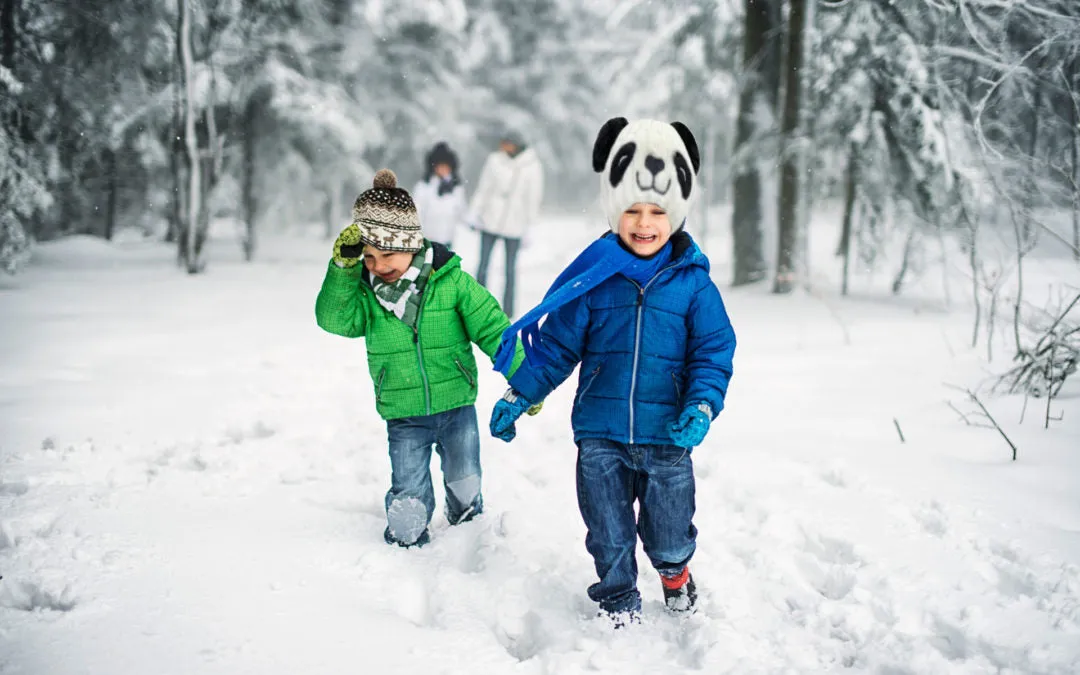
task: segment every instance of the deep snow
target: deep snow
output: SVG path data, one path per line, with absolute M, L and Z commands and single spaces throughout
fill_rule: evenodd
M 728 406 L 697 451 L 699 551 L 691 567 L 702 591 L 701 611 L 685 621 L 665 615 L 655 574 L 640 555 L 645 624 L 617 632 L 598 618 L 584 588 L 595 579 L 574 494 L 574 453 L 568 419 L 573 386 L 560 388 L 508 446 L 483 434 L 485 515 L 453 529 L 438 515 L 429 547 L 405 551 L 382 543 L 382 498 L 390 480 L 384 426 L 375 413 L 361 342 L 324 334 L 315 325 L 312 310 L 330 244 L 296 234 L 267 240 L 256 263 L 242 264 L 235 242 L 215 240 L 207 275 L 188 277 L 175 268 L 171 248 L 130 239 L 114 244 L 79 238 L 39 246 L 32 267 L 0 288 L 0 673 L 39 675 L 86 673 L 652 673 L 673 672 L 1080 673 L 1080 387 L 1074 381 L 1052 408 L 1065 416 L 1045 431 L 1037 401 L 1019 424 L 1020 397 L 985 397 L 1020 452 L 1016 463 L 995 431 L 965 426 L 945 402 L 972 409 L 946 382 L 975 388 L 1005 363 L 985 364 L 983 348 L 970 349 L 970 316 L 952 288 L 952 309 L 937 301 L 931 273 L 908 295 L 893 300 L 863 278 L 853 298 L 839 299 L 831 275 L 815 277 L 815 290 L 778 298 L 761 289 L 727 290 L 726 239 L 715 235 L 708 249 L 740 342 Z M 523 253 L 520 306 L 532 306 L 563 264 L 601 230 L 582 218 L 563 217 Z M 1031 261 L 1032 288 L 1054 277 L 1078 285 L 1080 270 L 1065 258 L 1050 256 Z M 826 221 L 815 228 L 815 269 L 831 270 L 833 233 Z M 478 410 L 483 426 L 504 384 L 484 368 Z M 463 232 L 459 242 L 467 271 L 475 268 L 475 236 Z

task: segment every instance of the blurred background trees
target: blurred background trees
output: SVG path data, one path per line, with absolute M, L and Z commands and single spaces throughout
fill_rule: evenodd
M 376 167 L 392 166 L 407 186 L 421 174 L 420 157 L 433 142 L 446 139 L 461 152 L 466 178 L 473 179 L 503 126 L 519 128 L 545 161 L 548 208 L 580 210 L 596 197 L 588 152 L 601 122 L 616 115 L 681 119 L 695 131 L 703 152 L 703 203 L 692 217 L 696 232 L 729 234 L 734 285 L 768 282 L 775 291 L 788 292 L 809 280 L 805 253 L 809 213 L 823 203 L 837 204 L 840 236 L 835 246 L 847 290 L 851 270 L 882 264 L 884 249 L 899 247 L 887 270 L 896 293 L 951 241 L 971 253 L 989 227 L 1012 233 L 1014 268 L 1040 237 L 1053 237 L 1080 259 L 1080 4 L 1072 0 L 909 0 L 690 0 L 679 2 L 536 0 L 82 0 L 75 2 L 0 0 L 0 252 L 15 261 L 29 241 L 78 233 L 110 238 L 121 228 L 135 228 L 176 243 L 178 259 L 192 272 L 202 269 L 201 249 L 211 221 L 232 220 L 247 258 L 257 256 L 259 232 L 315 221 L 335 232 Z M 992 283 L 974 254 L 968 264 L 976 289 Z M 1047 212 L 1062 214 L 1066 229 L 1047 227 Z

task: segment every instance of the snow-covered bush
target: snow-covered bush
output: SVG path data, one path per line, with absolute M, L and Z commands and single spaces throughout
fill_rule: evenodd
M 0 270 L 8 274 L 14 274 L 29 259 L 30 251 L 30 240 L 20 223 L 11 214 L 0 214 Z

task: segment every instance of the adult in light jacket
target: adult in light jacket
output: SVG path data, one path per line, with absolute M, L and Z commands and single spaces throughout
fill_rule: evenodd
M 509 131 L 501 135 L 499 149 L 487 157 L 470 208 L 472 223 L 481 233 L 480 259 L 476 275 L 477 281 L 486 286 L 488 269 L 495 244 L 500 240 L 504 242 L 506 257 L 506 278 L 503 297 L 503 309 L 507 315 L 514 316 L 514 301 L 516 274 L 516 259 L 523 238 L 536 223 L 543 194 L 543 169 L 535 150 L 527 146 L 523 137 L 517 132 Z

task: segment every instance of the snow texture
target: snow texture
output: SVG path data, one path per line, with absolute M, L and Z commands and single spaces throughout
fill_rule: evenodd
M 666 612 L 660 582 L 639 550 L 643 621 L 615 631 L 584 593 L 595 577 L 576 504 L 569 411 L 574 389 L 566 385 L 550 397 L 539 416 L 523 419 L 510 446 L 482 435 L 485 513 L 451 528 L 438 508 L 427 546 L 409 549 L 384 544 L 384 495 L 390 479 L 384 424 L 376 415 L 361 343 L 322 333 L 311 311 L 328 255 L 325 243 L 310 238 L 266 239 L 258 262 L 244 265 L 236 241 L 211 241 L 212 272 L 192 278 L 176 269 L 172 247 L 137 241 L 109 244 L 82 238 L 40 245 L 24 274 L 0 281 L 0 674 L 71 675 L 78 673 L 658 673 L 1080 673 L 1080 389 L 1072 382 L 1053 406 L 1065 416 L 1046 430 L 1030 411 L 1021 425 L 1019 398 L 987 398 L 988 405 L 1021 450 L 1016 463 L 995 431 L 963 425 L 944 401 L 965 405 L 941 382 L 974 385 L 986 376 L 982 353 L 965 348 L 971 317 L 961 308 L 945 311 L 931 292 L 894 299 L 870 291 L 840 300 L 832 280 L 787 297 L 750 289 L 723 292 L 740 341 L 727 406 L 694 456 L 698 483 L 698 552 L 692 563 L 701 609 L 682 619 Z M 601 221 L 555 220 L 521 260 L 521 306 L 532 306 L 564 264 L 605 228 Z M 482 428 L 505 383 L 485 367 L 477 406 Z M 1078 281 L 1074 264 L 1033 256 L 1029 274 Z M 727 280 L 729 242 L 719 234 L 710 243 L 717 281 Z M 823 221 L 814 230 L 815 260 L 827 261 L 836 232 Z M 476 235 L 465 232 L 459 243 L 466 270 L 475 268 Z

